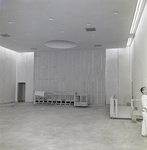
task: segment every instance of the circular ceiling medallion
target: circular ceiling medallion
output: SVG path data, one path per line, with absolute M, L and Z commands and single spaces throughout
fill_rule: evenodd
M 52 40 L 45 43 L 45 44 L 47 47 L 61 49 L 66 49 L 75 47 L 77 45 L 73 42 L 64 40 Z

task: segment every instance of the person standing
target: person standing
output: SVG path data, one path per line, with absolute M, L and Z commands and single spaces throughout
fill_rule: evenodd
M 147 88 L 146 87 L 142 87 L 140 90 L 142 94 L 141 101 L 142 101 L 142 105 L 143 109 L 142 110 L 142 114 L 143 118 L 142 125 L 141 135 L 143 136 L 147 136 Z

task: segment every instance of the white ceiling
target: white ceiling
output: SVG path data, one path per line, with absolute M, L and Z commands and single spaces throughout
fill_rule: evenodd
M 122 48 L 126 47 L 128 37 L 136 6 L 138 0 L 0 0 L 0 34 L 7 34 L 11 37 L 4 37 L 0 36 L 0 46 L 8 48 L 18 52 L 43 51 L 56 50 L 56 48 L 50 48 L 45 45 L 46 42 L 52 40 L 67 40 L 75 43 L 77 45 L 69 50 L 90 50 L 112 48 Z M 92 28 L 96 28 L 96 31 L 87 32 L 85 28 Z M 96 47 L 93 45 L 101 45 L 101 47 Z M 117 10 L 118 14 L 114 14 Z M 50 19 L 53 18 L 53 20 Z

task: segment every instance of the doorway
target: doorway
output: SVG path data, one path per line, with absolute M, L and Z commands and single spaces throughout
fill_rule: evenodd
M 18 102 L 25 102 L 25 87 L 26 83 L 24 82 L 20 82 L 22 83 L 18 83 L 18 95 L 17 93 L 18 97 Z

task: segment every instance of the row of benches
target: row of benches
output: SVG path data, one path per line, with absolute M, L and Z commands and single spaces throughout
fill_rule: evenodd
M 49 104 L 53 105 L 51 104 L 67 105 L 72 105 L 74 104 L 75 94 L 67 94 L 63 93 L 65 94 L 60 93 L 56 93 L 52 94 L 53 93 L 47 93 L 44 91 L 35 91 L 34 96 L 34 104 Z
M 63 105 L 67 105 L 82 106 L 88 106 L 90 101 L 90 95 L 86 94 L 80 94 L 80 95 L 76 93 L 50 93 L 43 91 L 35 91 L 34 94 L 34 104 L 49 104 L 54 105 L 52 104 Z

